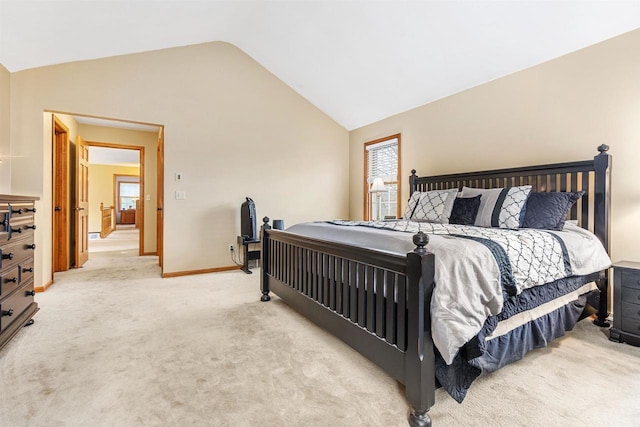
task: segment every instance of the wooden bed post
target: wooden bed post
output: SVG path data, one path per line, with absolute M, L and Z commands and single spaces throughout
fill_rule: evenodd
M 431 420 L 427 412 L 435 402 L 435 358 L 431 333 L 430 303 L 434 284 L 434 254 L 428 253 L 425 248 L 429 240 L 428 235 L 421 231 L 412 237 L 417 247 L 407 255 L 408 290 L 407 307 L 408 316 L 407 323 L 407 350 L 405 356 L 405 377 L 406 395 L 411 407 L 408 422 L 413 427 L 431 427 Z
M 594 159 L 595 180 L 594 187 L 594 233 L 601 241 L 606 251 L 610 254 L 610 177 L 611 157 L 607 152 L 610 146 L 603 144 L 598 147 L 599 154 Z M 600 299 L 597 317 L 594 322 L 597 326 L 606 327 L 611 326 L 606 320 L 608 316 L 609 270 L 605 270 L 601 275 L 597 284 L 600 291 Z
M 416 170 L 414 169 L 411 170 L 410 182 L 410 186 L 409 191 L 410 189 L 410 195 L 417 191 L 417 183 L 416 179 L 418 178 L 416 174 Z
M 260 287 L 262 294 L 261 301 L 265 302 L 270 300 L 269 292 L 270 292 L 267 279 L 268 273 L 268 262 L 269 258 L 268 247 L 269 249 L 268 235 L 267 231 L 271 228 L 269 224 L 269 218 L 265 216 L 263 219 L 263 224 L 261 228 L 261 259 L 260 263 L 261 271 L 261 278 Z

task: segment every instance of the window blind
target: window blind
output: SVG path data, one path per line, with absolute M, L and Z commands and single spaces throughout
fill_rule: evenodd
M 387 183 L 397 182 L 398 166 L 398 142 L 397 137 L 389 140 L 367 146 L 368 168 L 367 180 L 370 185 L 376 177 L 381 177 Z

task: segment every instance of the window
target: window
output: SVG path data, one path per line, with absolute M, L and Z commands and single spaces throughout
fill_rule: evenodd
M 364 220 L 379 220 L 387 218 L 399 218 L 401 214 L 398 199 L 400 192 L 400 133 L 388 137 L 365 143 L 365 153 L 364 214 Z
M 119 182 L 118 195 L 119 209 L 136 209 L 136 200 L 138 200 L 140 196 L 140 184 L 131 182 Z

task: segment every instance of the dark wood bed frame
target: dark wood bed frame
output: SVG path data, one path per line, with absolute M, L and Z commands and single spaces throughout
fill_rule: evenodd
M 270 301 L 269 291 L 274 292 L 290 306 L 364 355 L 405 386 L 407 399 L 410 405 L 409 424 L 415 427 L 431 426 L 431 420 L 427 413 L 435 401 L 434 349 L 431 334 L 430 301 L 434 285 L 434 255 L 428 251 L 428 236 L 423 233 L 414 234 L 415 250 L 402 257 L 355 246 L 306 237 L 271 228 L 266 217 L 262 228 L 261 273 L 262 301 Z M 586 191 L 570 212 L 569 219 L 576 219 L 581 226 L 594 232 L 609 253 L 610 193 L 610 176 L 611 156 L 607 154 L 609 147 L 602 144 L 593 160 L 427 177 L 417 177 L 414 169 L 410 178 L 410 192 L 463 187 L 492 188 L 532 184 L 532 191 Z M 608 270 L 602 272 L 597 284 L 601 294 L 595 324 L 605 327 L 607 323 Z

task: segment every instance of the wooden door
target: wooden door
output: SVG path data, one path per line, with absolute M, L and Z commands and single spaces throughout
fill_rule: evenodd
M 53 152 L 53 206 L 52 219 L 53 223 L 52 238 L 52 273 L 68 270 L 70 265 L 69 254 L 69 169 L 69 143 L 68 128 L 57 118 L 53 115 L 53 130 L 52 134 Z
M 161 269 L 163 265 L 163 225 L 164 185 L 164 129 L 162 126 L 159 131 L 159 135 L 157 149 L 157 229 L 156 233 L 157 239 L 156 245 L 159 262 Z
M 81 137 L 77 135 L 76 142 L 76 190 L 75 199 L 76 203 L 75 210 L 75 252 L 76 268 L 81 267 L 88 259 L 89 210 L 88 203 L 89 156 L 88 148 Z

